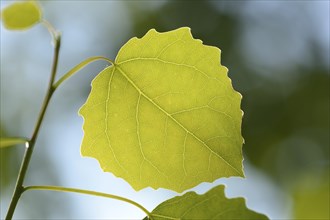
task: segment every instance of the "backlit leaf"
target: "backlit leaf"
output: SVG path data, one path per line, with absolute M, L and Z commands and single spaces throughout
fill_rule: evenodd
M 14 30 L 22 30 L 27 29 L 31 27 L 40 22 L 42 18 L 42 14 L 40 8 L 36 2 L 32 1 L 25 1 L 23 2 L 16 2 L 4 8 L 1 13 L 1 18 L 4 25 L 7 29 Z
M 211 182 L 221 177 L 243 176 L 242 165 L 242 145 L 241 128 L 242 112 L 240 108 L 241 95 L 233 89 L 225 67 L 220 65 L 220 50 L 215 47 L 203 45 L 201 41 L 193 38 L 189 28 L 182 28 L 169 32 L 159 33 L 153 29 L 140 39 L 132 38 L 120 50 L 115 61 L 115 65 L 105 69 L 92 81 L 92 89 L 87 101 L 79 111 L 84 119 L 84 136 L 81 149 L 82 155 L 96 158 L 104 171 L 112 172 L 116 176 L 124 178 L 134 189 L 138 190 L 149 186 L 155 188 L 162 187 L 180 192 L 193 187 L 205 181 Z
M 182 196 L 178 196 L 168 200 L 164 202 L 159 205 L 151 212 L 151 216 L 153 220 L 158 220 L 175 219 L 180 220 L 205 219 L 212 220 L 210 219 L 225 220 L 234 219 L 255 220 L 268 219 L 265 215 L 257 213 L 251 210 L 246 207 L 244 198 L 235 198 L 229 199 L 225 197 L 223 185 L 219 185 L 206 193 L 202 195 L 199 195 L 194 192 L 188 192 Z

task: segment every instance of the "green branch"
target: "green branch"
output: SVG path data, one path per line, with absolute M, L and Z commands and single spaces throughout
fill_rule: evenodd
M 57 186 L 29 186 L 23 188 L 23 192 L 30 190 L 46 190 L 50 191 L 67 192 L 96 196 L 102 197 L 109 198 L 122 201 L 130 204 L 135 206 L 141 210 L 147 215 L 150 220 L 151 218 L 151 213 L 145 208 L 141 205 L 129 199 L 115 195 L 98 192 L 94 191 L 78 189 L 74 188 L 69 188 Z
M 52 86 L 54 82 L 58 63 L 59 52 L 61 43 L 61 35 L 57 32 L 52 32 L 54 43 L 54 54 L 50 78 L 47 91 L 35 126 L 31 139 L 27 142 L 26 146 L 27 146 L 18 176 L 12 199 L 10 203 L 6 217 L 6 220 L 12 219 L 13 215 L 19 199 L 24 189 L 23 184 L 31 158 L 35 144 L 37 138 L 39 133 L 40 127 L 50 100 L 54 91 Z

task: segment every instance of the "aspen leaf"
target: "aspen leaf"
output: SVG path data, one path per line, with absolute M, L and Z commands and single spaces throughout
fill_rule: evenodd
M 84 135 L 81 148 L 82 155 L 95 158 L 99 161 L 102 169 L 126 180 L 134 189 L 139 190 L 146 187 L 170 189 L 179 192 L 193 187 L 203 182 L 211 182 L 221 177 L 244 176 L 242 169 L 242 144 L 241 127 L 242 113 L 240 109 L 241 95 L 233 89 L 231 82 L 227 75 L 227 68 L 220 65 L 220 50 L 215 47 L 203 45 L 201 41 L 193 38 L 189 28 L 184 27 L 170 32 L 160 33 L 153 29 L 140 39 L 132 37 L 120 50 L 113 66 L 108 67 L 98 74 L 92 83 L 92 90 L 85 104 L 79 110 L 84 119 Z
M 26 1 L 22 2 L 16 2 L 4 8 L 1 12 L 1 18 L 4 25 L 7 29 L 14 30 L 24 30 L 30 28 L 41 21 L 42 17 L 42 14 L 39 6 L 36 2 L 32 1 Z
M 236 219 L 234 220 L 243 219 L 264 220 L 268 219 L 265 215 L 257 213 L 251 210 L 246 207 L 244 198 L 235 198 L 229 199 L 225 197 L 223 184 L 215 187 L 206 193 L 202 195 L 197 194 L 194 192 L 189 192 L 181 196 L 175 197 L 164 202 L 159 205 L 151 212 L 151 216 L 153 220 L 157 220 L 176 219 L 180 220 L 205 219 L 214 219 L 221 220 Z

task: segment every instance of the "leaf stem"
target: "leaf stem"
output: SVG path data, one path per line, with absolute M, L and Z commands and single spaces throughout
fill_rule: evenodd
M 47 20 L 43 19 L 41 20 L 41 24 L 45 26 L 50 34 L 51 34 L 52 39 L 53 39 L 55 45 L 55 42 L 59 34 L 58 30 L 57 32 L 56 30 Z
M 0 138 L 0 148 L 7 147 L 19 144 L 27 143 L 29 140 L 27 138 L 19 137 L 2 137 L 4 138 Z
M 55 89 L 60 85 L 66 80 L 81 69 L 87 65 L 95 61 L 100 60 L 104 60 L 108 62 L 113 65 L 114 65 L 114 62 L 111 60 L 105 57 L 99 56 L 93 56 L 95 57 L 91 57 L 83 61 L 74 67 L 60 78 L 53 86 L 53 90 L 57 90 Z
M 54 54 L 50 78 L 47 91 L 35 126 L 31 139 L 26 143 L 26 148 L 22 163 L 20 169 L 11 202 L 9 206 L 8 211 L 6 216 L 6 220 L 12 219 L 13 215 L 19 199 L 24 190 L 23 184 L 31 158 L 37 137 L 38 137 L 40 127 L 42 122 L 48 105 L 54 91 L 52 86 L 54 82 L 58 63 L 59 52 L 60 48 L 61 40 L 61 34 L 55 31 L 53 32 L 54 42 Z
M 23 192 L 30 190 L 45 190 L 52 191 L 67 192 L 83 194 L 95 196 L 104 197 L 122 201 L 130 204 L 135 206 L 141 210 L 147 215 L 150 220 L 151 217 L 151 213 L 145 208 L 141 205 L 137 203 L 136 202 L 126 198 L 111 194 L 107 194 L 105 193 L 87 190 L 72 188 L 63 187 L 57 186 L 28 186 L 23 188 Z

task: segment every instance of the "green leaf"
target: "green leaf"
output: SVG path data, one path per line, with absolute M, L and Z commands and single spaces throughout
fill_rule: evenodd
M 6 7 L 2 10 L 1 17 L 3 23 L 6 28 L 12 30 L 24 30 L 30 28 L 41 21 L 42 17 L 41 9 L 37 3 L 33 1 L 26 1 L 22 2 L 17 2 L 10 5 Z
M 329 172 L 329 168 L 324 170 L 322 174 L 322 167 L 320 166 L 321 169 L 315 170 L 309 173 L 307 171 L 304 176 L 296 179 L 297 181 L 293 188 L 293 193 L 292 197 L 293 203 L 293 219 L 330 219 L 329 207 L 330 203 L 330 192 L 329 185 L 330 187 Z
M 223 184 L 215 187 L 203 195 L 199 195 L 194 192 L 188 192 L 182 196 L 178 196 L 168 200 L 164 202 L 159 205 L 151 212 L 151 216 L 153 220 L 178 219 L 184 220 L 185 219 L 218 219 L 216 220 L 225 219 L 225 220 L 232 219 L 248 219 L 252 220 L 263 219 L 268 219 L 265 215 L 257 213 L 247 208 L 245 202 L 245 198 L 237 198 L 229 199 L 225 197 Z
M 2 138 L 1 136 L 0 141 L 0 148 L 1 148 L 7 147 L 19 144 L 22 144 L 27 142 L 27 140 L 23 138 L 18 138 L 14 137 L 10 138 Z
M 93 80 L 91 93 L 80 111 L 84 119 L 84 136 L 81 148 L 82 155 L 96 158 L 104 171 L 112 172 L 116 176 L 124 178 L 134 189 L 139 190 L 149 186 L 153 188 L 166 188 L 180 192 L 193 187 L 205 181 L 211 182 L 221 177 L 243 176 L 242 165 L 242 145 L 241 128 L 242 112 L 240 108 L 241 95 L 233 89 L 225 67 L 220 65 L 220 51 L 217 47 L 206 46 L 199 40 L 193 39 L 189 28 L 181 28 L 170 32 L 160 33 L 152 29 L 141 39 L 133 38 L 126 43 L 120 50 L 115 61 L 115 65 L 105 69 Z

